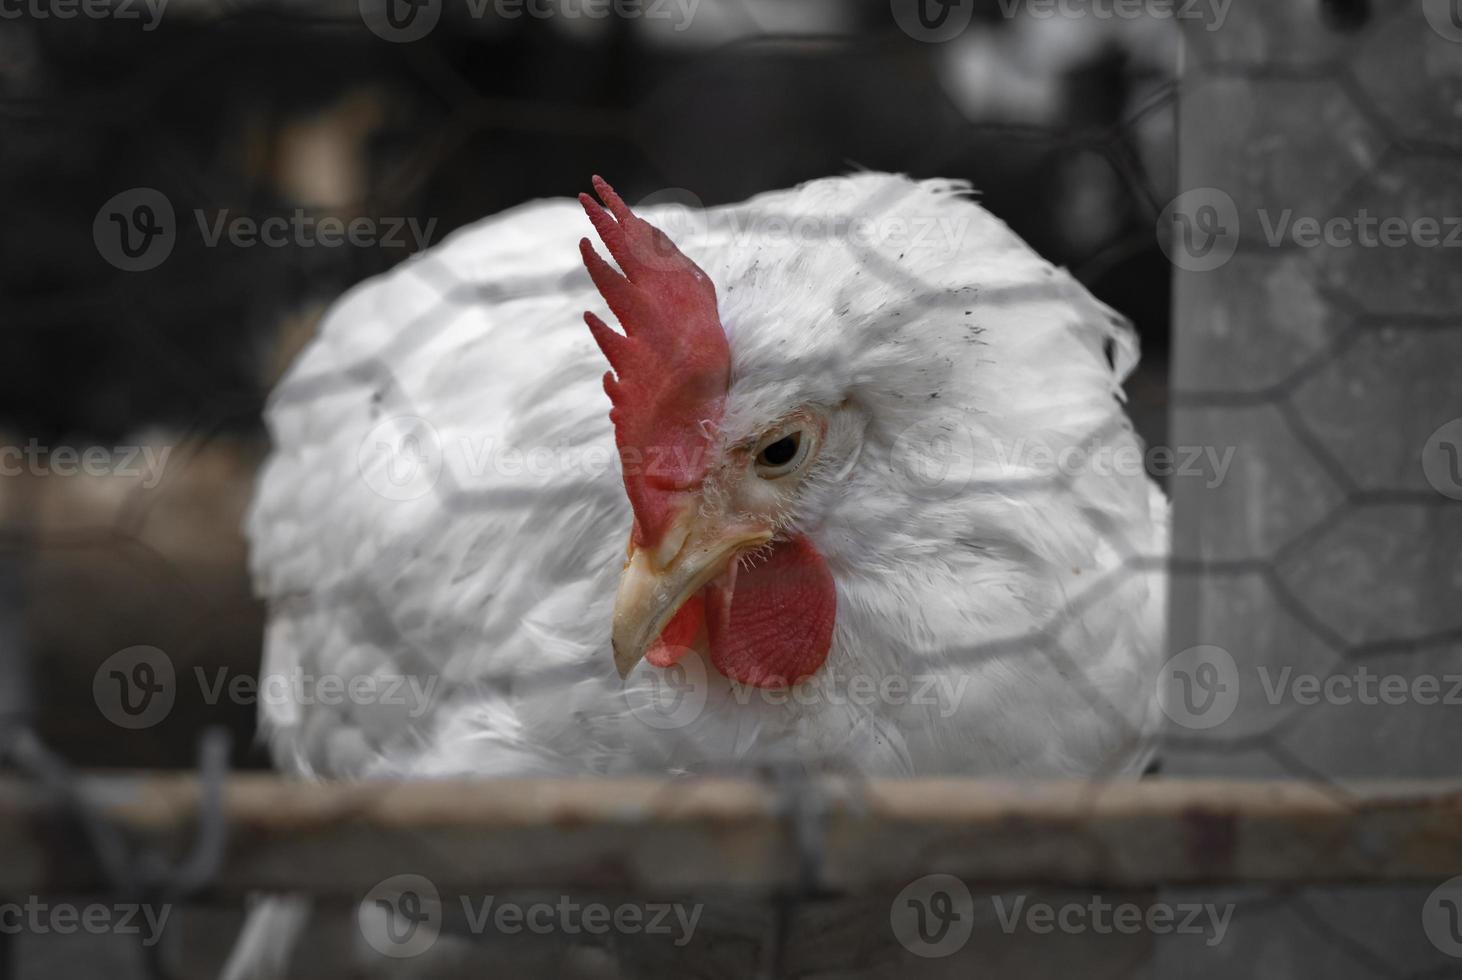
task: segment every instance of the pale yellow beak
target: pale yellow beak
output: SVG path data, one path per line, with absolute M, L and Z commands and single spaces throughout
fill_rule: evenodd
M 632 542 L 620 581 L 613 612 L 612 643 L 616 668 L 623 679 L 639 663 L 683 604 L 690 598 L 729 569 L 741 551 L 762 545 L 773 538 L 772 529 L 763 525 L 701 517 L 695 508 L 687 508 L 683 516 L 673 523 L 656 549 L 638 549 Z

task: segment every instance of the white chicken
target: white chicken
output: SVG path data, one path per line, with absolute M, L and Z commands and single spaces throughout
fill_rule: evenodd
M 862 774 L 1080 774 L 1132 772 L 1151 755 L 1164 589 L 1127 561 L 1166 550 L 1166 500 L 1141 470 L 1113 464 L 1141 453 L 1121 406 L 1120 383 L 1137 358 L 1128 326 L 971 200 L 962 183 L 869 173 L 812 182 L 725 208 L 631 210 L 596 177 L 607 211 L 591 200 L 534 202 L 479 223 L 341 299 L 269 403 L 273 444 L 248 524 L 254 574 L 269 611 L 263 678 L 292 696 L 265 699 L 261 719 L 281 767 L 314 776 L 513 775 L 688 771 L 828 758 Z M 587 211 L 619 272 L 581 241 Z
M 261 719 L 281 768 L 316 777 L 677 773 L 825 760 L 870 775 L 1087 775 L 1137 772 L 1152 754 L 1165 589 L 1131 561 L 1165 553 L 1167 502 L 1140 468 L 1140 447 L 1121 406 L 1121 382 L 1137 360 L 1128 326 L 971 200 L 965 184 L 869 173 L 817 181 L 721 209 L 652 208 L 639 218 L 597 177 L 601 200 L 535 202 L 477 224 L 343 298 L 269 403 L 274 444 L 248 524 L 256 586 L 270 607 L 262 679 Z M 276 972 L 306 913 L 300 901 L 272 899 L 253 916 L 226 975 L 239 978 Z M 586 212 L 618 270 L 584 239 Z

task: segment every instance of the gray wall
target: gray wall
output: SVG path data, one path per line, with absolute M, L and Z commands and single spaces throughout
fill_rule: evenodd
M 1462 31 L 1462 11 L 1456 3 L 1323 4 L 1315 0 L 1234 4 L 1217 30 L 1190 23 L 1180 103 L 1180 199 L 1164 216 L 1177 273 L 1171 422 L 1173 444 L 1233 452 L 1224 479 L 1177 477 L 1171 666 L 1162 683 L 1174 719 L 1164 774 L 1314 779 L 1342 798 L 1354 779 L 1456 776 L 1462 697 L 1448 690 L 1462 674 L 1462 420 L 1462 227 Z M 1426 888 L 1243 892 L 1209 899 L 1238 902 L 1226 941 L 1203 951 L 1174 939 L 1160 944 L 1159 975 L 1174 977 L 1403 976 L 1427 969 L 1462 970 L 1462 963 L 1427 939 L 1422 912 L 1459 896 Z M 1304 687 L 1333 677 L 1329 693 Z

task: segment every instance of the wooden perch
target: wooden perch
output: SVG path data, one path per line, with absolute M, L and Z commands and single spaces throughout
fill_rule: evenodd
M 224 861 L 208 891 L 219 897 L 260 890 L 344 896 L 358 894 L 390 875 L 412 872 L 456 889 L 560 888 L 668 894 L 716 887 L 761 894 L 806 884 L 798 868 L 811 868 L 818 888 L 848 894 L 895 888 L 923 874 L 943 872 L 973 883 L 1142 887 L 1167 883 L 1436 882 L 1462 871 L 1462 793 L 1455 784 L 1395 783 L 1335 787 L 1287 782 L 1152 781 L 1099 783 L 817 778 L 792 791 L 753 779 L 583 779 L 344 784 L 307 784 L 258 774 L 230 778 L 222 798 L 228 838 Z M 40 790 L 17 780 L 0 781 L 0 890 L 12 894 L 99 890 L 106 885 L 81 836 Z M 186 853 L 196 833 L 202 787 L 192 776 L 146 774 L 85 779 L 84 794 L 135 845 L 178 857 Z

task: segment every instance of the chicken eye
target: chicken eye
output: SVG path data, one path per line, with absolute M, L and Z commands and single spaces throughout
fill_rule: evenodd
M 794 430 L 762 446 L 756 454 L 755 463 L 758 475 L 764 478 L 773 478 L 785 475 L 797 468 L 804 458 L 806 441 L 801 430 Z

